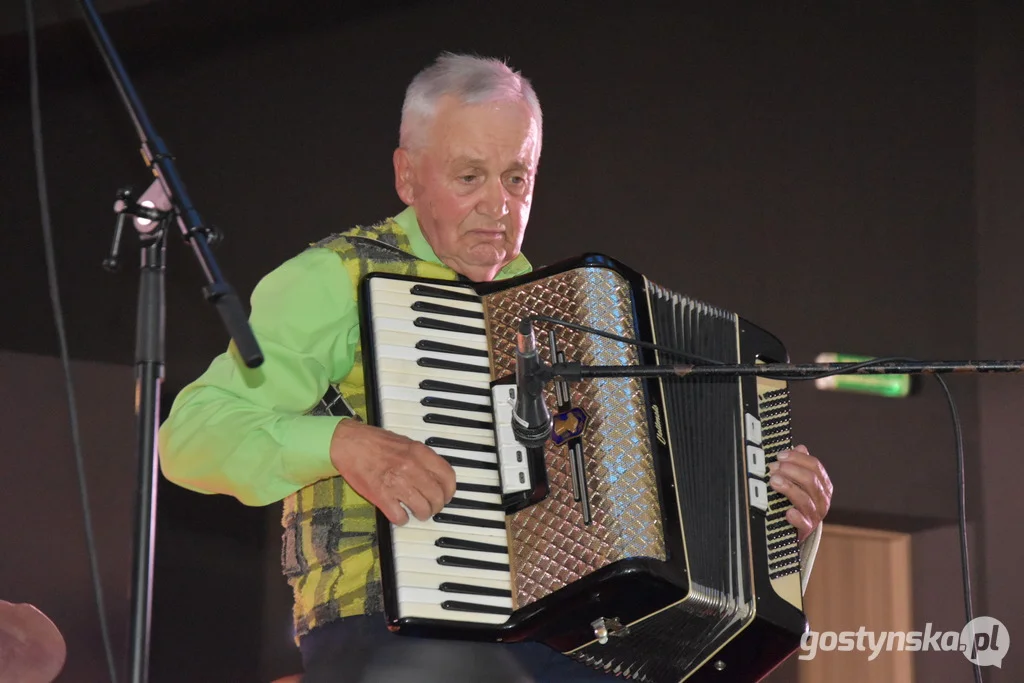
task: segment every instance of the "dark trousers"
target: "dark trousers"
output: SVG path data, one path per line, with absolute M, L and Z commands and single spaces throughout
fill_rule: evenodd
M 392 634 L 387 630 L 382 616 L 358 616 L 338 620 L 315 629 L 299 641 L 305 669 L 302 683 L 406 683 L 598 683 L 613 680 L 615 676 L 595 671 L 542 644 L 536 643 L 499 644 L 414 638 Z

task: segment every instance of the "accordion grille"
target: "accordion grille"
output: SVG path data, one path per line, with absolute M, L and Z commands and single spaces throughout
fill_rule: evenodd
M 545 454 L 551 493 L 544 501 L 511 515 L 508 520 L 510 565 L 515 608 L 523 607 L 617 560 L 638 557 L 665 560 L 665 541 L 642 384 L 638 379 L 595 379 L 566 386 L 572 406 L 582 408 L 588 418 L 581 444 L 591 522 L 586 523 L 581 502 L 574 500 L 568 448 L 548 441 Z M 632 291 L 625 278 L 606 268 L 578 268 L 483 297 L 491 349 L 492 376 L 496 379 L 515 372 L 514 338 L 520 319 L 533 315 L 545 315 L 635 338 Z M 558 349 L 569 360 L 601 365 L 636 364 L 640 358 L 635 346 L 540 322 L 535 328 L 544 360 L 550 363 L 549 332 L 554 330 Z M 557 414 L 555 391 L 546 393 L 549 410 Z

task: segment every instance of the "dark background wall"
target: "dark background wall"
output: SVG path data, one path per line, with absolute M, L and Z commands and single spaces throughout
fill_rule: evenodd
M 671 288 L 737 311 L 781 336 L 797 363 L 825 350 L 931 358 L 1014 357 L 1021 277 L 1016 262 L 1020 237 L 1021 16 L 1005 9 L 966 3 L 775 4 L 771 9 L 670 3 L 516 3 L 425 2 L 268 4 L 156 2 L 106 18 L 153 123 L 172 149 L 197 207 L 229 236 L 216 257 L 243 297 L 265 272 L 312 241 L 334 230 L 398 212 L 390 163 L 405 83 L 442 49 L 504 56 L 533 80 L 545 106 L 545 151 L 525 251 L 537 265 L 585 251 L 605 251 Z M 78 26 L 48 27 L 41 37 L 46 162 L 64 307 L 74 358 L 124 367 L 132 364 L 136 270 L 135 241 L 126 239 L 124 272 L 113 276 L 100 269 L 113 228 L 112 199 L 118 186 L 147 184 L 133 131 L 94 46 Z M 276 570 L 279 508 L 255 509 L 161 485 L 153 657 L 156 680 L 257 680 L 289 672 L 297 662 L 289 644 L 288 594 Z M 956 473 L 948 409 L 935 381 L 913 399 L 897 401 L 818 392 L 807 384 L 793 388 L 798 435 L 826 464 L 836 485 L 835 518 L 870 515 L 951 520 L 956 516 Z M 0 348 L 46 356 L 58 353 L 47 293 L 31 146 L 24 34 L 0 39 L 0 264 L 5 294 Z M 965 427 L 969 513 L 978 530 L 984 569 L 976 578 L 977 607 L 1023 632 L 1024 594 L 1014 580 L 1020 499 L 1010 487 L 1024 475 L 1014 450 L 1019 379 L 960 377 L 949 380 Z M 227 342 L 215 312 L 202 300 L 196 261 L 175 236 L 169 248 L 167 401 Z M 2 483 L 6 506 L 26 506 L 41 483 L 25 475 Z M 1012 656 L 989 680 L 1015 680 Z M 120 524 L 122 510 L 102 508 L 100 520 Z M 50 467 L 69 467 L 69 457 L 54 449 Z
M 1024 334 L 1024 320 L 1019 313 L 1019 303 L 1024 300 L 1024 276 L 1018 264 L 1018 256 L 1024 252 L 1024 196 L 1019 185 L 1024 177 L 1024 38 L 1024 7 L 986 12 L 981 16 L 977 71 L 976 196 L 977 206 L 978 303 L 977 352 L 980 356 L 1019 355 Z M 1024 631 L 1024 596 L 1013 576 L 1024 563 L 1019 516 L 1011 513 L 1022 508 L 1019 484 L 1024 474 L 1019 452 L 1024 436 L 1024 425 L 1019 417 L 1024 407 L 1024 391 L 1008 376 L 978 384 L 980 429 L 981 483 L 983 490 L 978 518 L 982 522 L 985 540 L 983 584 L 990 614 L 1007 615 L 1006 625 L 1010 633 Z M 1024 660 L 1019 651 L 1011 652 L 1012 662 L 998 681 L 1024 679 Z

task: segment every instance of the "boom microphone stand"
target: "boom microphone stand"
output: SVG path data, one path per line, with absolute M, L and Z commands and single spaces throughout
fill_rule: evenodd
M 585 365 L 579 362 L 544 363 L 538 354 L 534 323 L 542 321 L 561 326 L 565 322 L 545 315 L 535 315 L 520 319 L 516 341 L 516 382 L 523 402 L 534 403 L 539 400 L 544 385 L 556 379 L 566 382 L 575 382 L 590 378 L 723 377 L 760 376 L 785 380 L 801 380 L 840 374 L 942 374 L 1017 373 L 1024 372 L 1024 360 L 961 360 L 923 361 L 901 358 L 883 358 L 860 362 L 809 363 L 805 364 L 773 363 L 731 364 L 703 358 L 700 363 L 616 365 Z M 543 443 L 542 433 L 530 434 L 530 428 L 543 431 L 547 408 L 540 404 L 534 413 L 521 411 L 516 427 L 517 435 Z M 630 339 L 572 324 L 575 329 L 624 343 L 636 343 Z M 678 351 L 657 347 L 659 351 L 687 355 Z M 552 358 L 555 358 L 554 335 L 552 331 Z M 652 344 L 638 343 L 650 348 Z
M 540 370 L 542 380 L 559 379 L 572 382 L 587 378 L 606 377 L 675 377 L 708 376 L 714 377 L 757 376 L 781 379 L 808 379 L 818 376 L 841 374 L 924 374 L 1013 373 L 1024 372 L 1024 360 L 989 360 L 979 361 L 961 360 L 957 361 L 889 361 L 868 365 L 864 363 L 824 363 L 790 364 L 779 363 L 700 365 L 693 364 L 614 366 L 586 366 L 579 363 L 555 363 Z
M 686 378 L 690 377 L 729 378 L 756 376 L 794 381 L 840 374 L 934 374 L 1015 373 L 1024 372 L 1024 360 L 1004 360 L 920 361 L 900 358 L 875 360 L 856 363 L 821 363 L 799 364 L 777 363 L 751 364 L 728 364 L 704 359 L 701 363 L 617 365 L 584 365 L 578 362 L 543 363 L 537 352 L 533 323 L 541 320 L 558 325 L 564 322 L 547 316 L 532 316 L 520 320 L 516 350 L 516 381 L 518 396 L 512 422 L 512 431 L 520 442 L 529 447 L 541 447 L 551 437 L 552 419 L 543 396 L 543 388 L 550 381 L 576 382 L 591 378 Z M 966 613 L 969 625 L 974 620 L 972 603 L 963 479 L 963 457 L 961 437 L 951 394 L 943 383 L 953 416 L 957 440 L 958 466 L 960 470 L 959 493 L 961 555 Z M 577 329 L 623 342 L 634 341 L 598 330 L 572 325 Z M 977 683 L 982 681 L 980 664 L 972 662 L 974 676 Z M 551 357 L 556 358 L 554 335 L 551 331 Z
M 220 237 L 213 229 L 206 226 L 188 196 L 171 154 L 154 129 L 91 0 L 79 0 L 88 26 L 121 95 L 140 140 L 143 160 L 156 179 L 139 198 L 128 188 L 118 192 L 115 207 L 117 222 L 110 257 L 103 262 L 108 271 L 117 268 L 119 247 L 125 219 L 130 215 L 141 241 L 141 252 L 135 364 L 136 372 L 136 420 L 138 455 L 138 482 L 130 609 L 129 678 L 134 683 L 143 683 L 148 680 L 157 475 L 157 433 L 160 416 L 160 389 L 164 378 L 165 338 L 165 271 L 166 229 L 175 222 L 198 260 L 206 282 L 203 292 L 206 299 L 215 306 L 247 367 L 258 367 L 263 361 L 262 354 L 236 293 L 223 277 L 209 245 Z

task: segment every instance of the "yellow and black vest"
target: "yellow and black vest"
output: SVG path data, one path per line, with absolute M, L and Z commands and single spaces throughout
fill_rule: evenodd
M 341 477 L 332 477 L 307 486 L 284 500 L 282 567 L 294 594 L 294 624 L 296 640 L 312 629 L 341 617 L 379 613 L 383 610 L 377 544 L 375 507 L 354 491 Z M 459 274 L 445 266 L 422 260 L 413 255 L 408 239 L 396 221 L 390 220 L 367 228 L 360 227 L 327 238 L 310 246 L 335 250 L 347 269 L 356 293 L 365 274 L 377 271 L 433 278 L 456 280 Z M 367 421 L 361 345 L 357 343 L 352 371 L 335 387 L 360 419 Z

